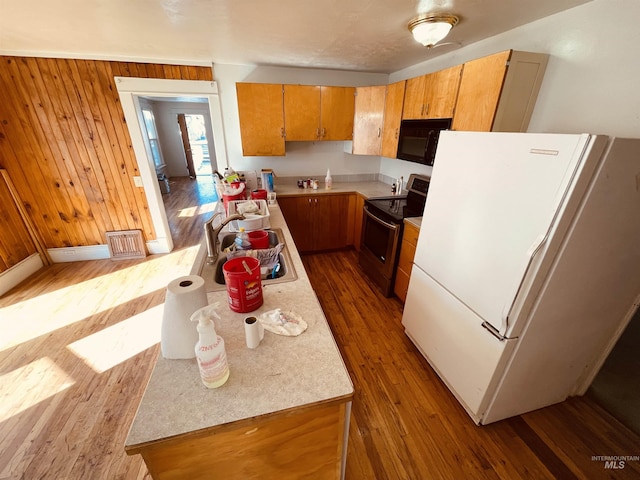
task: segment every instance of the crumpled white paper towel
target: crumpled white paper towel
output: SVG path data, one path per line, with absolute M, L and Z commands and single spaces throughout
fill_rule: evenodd
M 282 312 L 280 308 L 262 313 L 258 318 L 264 329 L 273 333 L 286 336 L 298 336 L 306 330 L 308 325 L 299 315 L 293 312 Z

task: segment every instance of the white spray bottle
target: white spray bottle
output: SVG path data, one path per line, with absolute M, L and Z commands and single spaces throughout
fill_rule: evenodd
M 222 386 L 227 380 L 229 376 L 229 370 L 224 341 L 216 332 L 213 320 L 214 317 L 220 319 L 216 311 L 219 303 L 215 303 L 201 308 L 192 314 L 191 321 L 198 322 L 197 330 L 199 334 L 199 339 L 195 347 L 195 352 L 199 367 L 201 378 L 204 385 L 209 388 L 216 388 Z

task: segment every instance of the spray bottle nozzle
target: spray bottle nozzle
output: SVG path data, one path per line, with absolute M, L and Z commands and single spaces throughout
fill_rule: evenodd
M 215 326 L 214 318 L 221 319 L 221 318 L 217 312 L 217 309 L 219 305 L 219 302 L 215 302 L 215 303 L 208 305 L 197 310 L 191 315 L 190 320 L 193 322 L 199 322 L 198 326 L 206 327 L 210 323 Z

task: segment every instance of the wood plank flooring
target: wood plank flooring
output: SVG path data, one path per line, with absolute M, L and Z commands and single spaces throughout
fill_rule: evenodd
M 640 455 L 640 439 L 588 398 L 575 398 L 561 404 L 482 427 L 476 426 L 405 334 L 401 325 L 402 303 L 395 298 L 385 299 L 357 267 L 357 253 L 353 250 L 303 256 L 303 262 L 332 329 L 356 388 L 349 442 L 347 479 L 555 479 L 640 478 L 640 461 L 626 462 L 624 469 L 605 469 L 605 461 L 594 461 L 591 456 Z
M 160 308 L 168 281 L 189 272 L 211 197 L 200 181 L 172 180 L 171 193 L 164 196 L 176 248 L 171 254 L 150 256 L 142 260 L 81 262 L 49 266 L 0 298 L 0 479 L 149 479 L 140 456 L 127 457 L 122 446 L 159 350 Z M 606 470 L 602 461 L 592 461 L 592 455 L 640 455 L 640 440 L 587 398 L 576 399 L 526 415 L 484 427 L 475 426 L 403 332 L 400 323 L 402 304 L 396 299 L 384 299 L 358 270 L 355 251 L 303 256 L 303 260 L 351 374 L 356 390 L 349 440 L 347 479 L 417 479 L 640 478 L 640 462 L 628 462 L 624 469 Z

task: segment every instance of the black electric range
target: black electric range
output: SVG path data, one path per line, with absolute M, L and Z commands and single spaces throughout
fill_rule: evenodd
M 409 217 L 422 217 L 429 185 L 430 177 L 424 175 L 412 174 L 407 185 L 407 194 L 365 199 L 363 221 L 361 248 L 359 256 L 359 264 L 371 279 L 380 286 L 385 296 L 391 296 L 393 292 L 393 287 L 403 231 L 403 219 Z
M 365 204 L 369 207 L 369 211 L 373 213 L 378 217 L 390 223 L 402 223 L 402 220 L 407 217 L 417 217 L 422 216 L 429 186 L 430 177 L 422 175 L 412 174 L 407 185 L 407 194 L 379 197 L 373 197 L 365 200 Z

